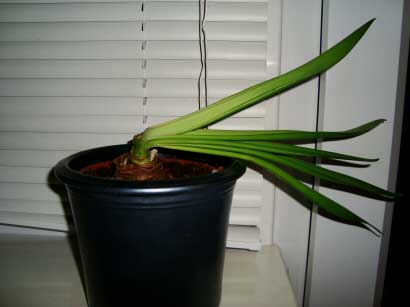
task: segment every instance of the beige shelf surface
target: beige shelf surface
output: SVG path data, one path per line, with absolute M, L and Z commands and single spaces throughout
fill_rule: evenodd
M 75 259 L 68 238 L 63 236 L 42 236 L 12 235 L 0 235 L 0 307 L 87 307 L 86 301 Z M 254 252 L 241 250 L 227 249 L 226 254 L 222 300 L 221 307 L 297 307 L 296 302 L 278 247 L 274 246 L 266 246 L 259 252 Z

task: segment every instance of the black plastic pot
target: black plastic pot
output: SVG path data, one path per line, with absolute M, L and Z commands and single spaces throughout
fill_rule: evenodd
M 72 209 L 84 271 L 88 303 L 90 307 L 147 306 L 210 307 L 218 307 L 220 302 L 225 245 L 232 194 L 235 182 L 245 171 L 245 167 L 236 161 L 208 156 L 184 154 L 177 157 L 207 161 L 208 163 L 226 166 L 223 172 L 189 179 L 138 183 L 133 181 L 127 181 L 94 177 L 82 174 L 78 170 L 87 165 L 111 159 L 128 150 L 127 144 L 98 148 L 77 153 L 59 162 L 55 168 L 55 175 L 66 185 Z M 175 154 L 172 152 L 165 152 L 167 156 Z

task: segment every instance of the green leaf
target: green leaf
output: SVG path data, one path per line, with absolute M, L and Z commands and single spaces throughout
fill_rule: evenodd
M 221 140 L 254 141 L 260 140 L 261 141 L 296 141 L 325 140 L 346 139 L 356 137 L 364 134 L 372 130 L 385 121 L 385 119 L 378 119 L 349 130 L 332 132 L 324 131 L 315 132 L 313 131 L 287 130 L 224 130 L 200 129 L 173 136 L 172 137 L 191 139 L 197 139 L 199 136 L 202 139 Z M 168 136 L 162 136 L 162 138 L 166 138 Z
M 224 98 L 205 108 L 171 121 L 154 126 L 145 130 L 142 134 L 135 136 L 131 153 L 132 161 L 143 164 L 149 161 L 149 150 L 153 147 L 159 147 L 217 155 L 240 159 L 254 163 L 260 166 L 273 174 L 307 198 L 332 215 L 373 232 L 381 233 L 379 230 L 349 210 L 318 192 L 311 189 L 278 166 L 279 165 L 332 182 L 356 188 L 374 195 L 381 196 L 390 200 L 398 195 L 384 190 L 358 179 L 322 168 L 295 158 L 292 156 L 315 157 L 361 161 L 377 161 L 372 159 L 337 153 L 306 148 L 293 145 L 272 142 L 284 141 L 301 142 L 321 140 L 335 140 L 356 137 L 371 130 L 385 120 L 376 120 L 350 130 L 335 132 L 318 132 L 283 130 L 271 131 L 253 131 L 209 130 L 204 128 L 243 110 L 305 82 L 319 75 L 343 59 L 354 47 L 364 35 L 374 20 L 372 19 L 334 46 L 319 56 L 291 71 L 279 76 L 252 86 L 228 97 Z
M 263 141 L 241 141 L 219 140 L 203 139 L 200 137 L 193 139 L 178 138 L 178 136 L 174 137 L 168 137 L 159 139 L 155 139 L 147 143 L 148 146 L 153 147 L 157 144 L 192 144 L 215 145 L 226 146 L 232 148 L 238 147 L 241 148 L 245 148 L 257 151 L 286 155 L 290 155 L 308 157 L 318 157 L 331 159 L 348 160 L 357 161 L 374 162 L 379 159 L 371 159 L 337 153 L 333 152 L 314 149 L 293 145 L 287 144 L 275 143 Z
M 205 127 L 230 116 L 260 102 L 283 92 L 289 89 L 309 80 L 333 66 L 345 57 L 359 41 L 366 32 L 374 20 L 372 19 L 334 46 L 319 56 L 305 64 L 291 71 L 266 81 L 262 82 L 223 99 L 205 108 L 168 122 L 147 129 L 144 133 L 144 138 L 147 140 L 160 136 L 166 135 L 179 134 Z
M 224 142 L 202 143 L 200 141 L 196 141 L 181 143 L 177 141 L 160 141 L 157 146 L 172 145 L 185 146 L 205 148 L 246 154 L 261 158 L 265 160 L 275 162 L 309 175 L 315 176 L 321 179 L 348 187 L 352 187 L 368 193 L 374 197 L 378 197 L 387 200 L 391 200 L 398 196 L 394 193 L 385 190 L 366 182 L 341 173 L 326 169 L 317 165 L 293 158 L 280 155 L 276 155 L 266 152 L 260 151 L 254 148 L 249 148 L 248 146 L 242 147 L 240 143 L 232 144 L 232 142 Z
M 374 196 L 383 198 L 385 200 L 391 201 L 399 195 L 380 188 L 364 181 L 347 175 L 324 168 L 311 163 L 310 163 L 293 158 L 291 157 L 275 156 L 271 159 L 276 162 L 299 171 L 316 177 L 321 179 L 348 187 L 352 187 L 362 191 L 368 192 L 370 194 Z
M 278 154 L 299 156 L 308 157 L 318 157 L 328 159 L 349 160 L 354 161 L 375 162 L 379 160 L 376 158 L 367 158 L 344 154 L 334 152 L 315 149 L 309 148 L 288 144 L 259 141 L 251 142 L 253 141 L 244 141 L 243 144 L 247 144 L 250 148 L 254 147 L 264 151 L 270 152 Z
M 279 179 L 300 193 L 306 198 L 311 201 L 330 214 L 338 218 L 368 230 L 376 234 L 381 234 L 381 231 L 349 210 L 339 204 L 307 186 L 274 164 L 251 154 L 247 154 L 235 152 L 232 152 L 226 149 L 215 149 L 204 147 L 197 147 L 186 145 L 161 145 L 161 147 L 178 150 L 209 154 L 213 155 L 230 157 L 240 159 L 254 163 L 269 171 Z

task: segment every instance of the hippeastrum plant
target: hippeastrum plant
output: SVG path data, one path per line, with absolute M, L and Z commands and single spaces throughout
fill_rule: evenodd
M 343 160 L 367 162 L 373 162 L 379 160 L 308 148 L 292 144 L 314 142 L 320 140 L 337 140 L 357 137 L 375 128 L 385 120 L 379 119 L 349 130 L 334 132 L 318 132 L 287 130 L 221 130 L 207 129 L 207 127 L 258 103 L 281 93 L 313 78 L 330 68 L 346 56 L 364 35 L 374 20 L 374 18 L 362 26 L 324 53 L 303 65 L 293 70 L 279 76 L 255 85 L 222 99 L 207 107 L 179 118 L 151 127 L 134 137 L 131 152 L 127 163 L 132 163 L 142 167 L 155 168 L 156 159 L 153 154 L 153 149 L 162 148 L 228 157 L 252 163 L 266 170 L 301 194 L 327 213 L 339 219 L 366 229 L 376 234 L 381 234 L 380 230 L 351 211 L 320 193 L 310 188 L 284 169 L 289 169 L 315 177 L 321 180 L 357 190 L 364 193 L 368 196 L 389 201 L 393 200 L 398 195 L 356 178 L 324 168 L 305 158 L 321 158 L 329 160 Z

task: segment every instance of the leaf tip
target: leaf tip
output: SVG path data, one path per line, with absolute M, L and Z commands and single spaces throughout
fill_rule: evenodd
M 388 120 L 386 119 L 377 119 L 369 123 L 371 127 L 371 129 L 369 130 L 371 130 L 382 124 Z
M 373 23 L 376 19 L 377 18 L 373 18 L 368 21 L 362 26 L 359 28 L 362 29 L 365 33 L 368 29 Z

